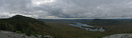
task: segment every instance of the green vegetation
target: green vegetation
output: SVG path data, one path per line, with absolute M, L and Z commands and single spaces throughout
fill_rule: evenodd
M 104 33 L 102 32 L 95 32 L 87 31 L 83 29 L 71 26 L 65 23 L 61 23 L 53 22 L 46 22 L 48 26 L 52 27 L 51 28 L 51 29 L 48 28 L 43 30 L 52 35 L 53 35 L 54 38 L 96 38 L 101 37 L 106 35 L 101 33 Z M 48 25 L 48 24 L 49 24 L 50 25 Z
M 89 25 L 93 25 L 97 27 L 103 27 L 105 30 L 105 32 L 95 32 L 87 31 L 83 29 L 71 26 L 66 23 L 63 23 L 59 21 L 52 21 L 44 22 L 50 24 L 48 26 L 52 27 L 51 28 L 51 29 L 46 28 L 45 31 L 49 33 L 55 37 L 58 38 L 104 38 L 102 37 L 114 34 L 127 33 L 131 33 L 132 31 L 131 32 L 132 27 L 131 29 L 132 25 L 132 21 L 128 21 L 116 20 L 104 20 L 100 19 L 98 20 L 94 21 L 96 20 L 90 20 L 86 21 L 88 20 L 84 21 L 79 20 L 81 21 L 77 21 L 78 22 L 85 23 Z M 63 20 L 63 22 L 67 21 L 68 20 Z M 74 21 L 76 22 L 76 20 Z
M 88 23 L 91 25 L 117 25 L 121 23 L 120 21 L 114 20 L 105 20 L 99 19 L 95 19 L 90 22 Z
M 20 31 L 16 31 L 16 33 L 23 33 Z
M 108 20 L 96 19 L 89 21 L 91 20 L 87 21 L 84 21 L 84 22 L 80 20 L 76 22 L 78 22 L 85 23 L 89 25 L 93 25 L 98 27 L 102 27 L 105 28 L 105 32 L 95 32 L 87 31 L 84 29 L 79 28 L 71 26 L 64 22 L 67 22 L 63 20 L 64 21 L 49 21 L 45 22 L 45 23 L 36 19 L 31 18 L 22 16 L 21 15 L 17 15 L 8 19 L 0 19 L 0 30 L 5 30 L 12 31 L 18 33 L 26 33 L 24 34 L 31 36 L 29 35 L 33 35 L 37 37 L 37 34 L 45 36 L 43 35 L 50 35 L 54 38 L 101 38 L 105 36 L 112 35 L 110 34 L 125 33 L 130 33 L 132 32 L 131 28 L 132 30 L 131 26 L 132 28 L 132 21 L 122 21 L 112 20 Z M 70 21 L 73 22 L 75 21 Z M 42 38 L 44 38 L 43 36 Z
M 14 16 L 8 19 L 0 19 L 0 30 L 4 30 L 11 31 L 18 33 L 24 33 L 29 36 L 32 35 L 41 34 L 41 33 L 44 28 L 44 27 L 43 26 L 47 27 L 49 26 L 45 25 L 45 23 L 41 21 L 31 18 L 19 15 L 15 15 L 17 16 Z M 33 27 L 37 27 L 38 29 L 33 28 Z M 33 25 L 35 25 L 36 26 L 31 26 Z M 42 30 L 37 30 L 40 29 Z M 41 28 L 39 28 L 40 26 Z M 32 25 L 31 25 L 31 24 L 32 24 Z M 43 27 L 43 28 L 42 28 L 42 27 Z

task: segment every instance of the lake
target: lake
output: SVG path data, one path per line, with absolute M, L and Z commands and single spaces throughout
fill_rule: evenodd
M 77 27 L 85 29 L 89 31 L 97 31 L 104 32 L 106 30 L 104 29 L 102 28 L 104 27 L 97 28 L 93 28 L 95 29 L 89 27 L 93 27 L 95 26 L 85 24 L 78 22 L 72 22 L 75 24 L 69 24 L 69 25 Z M 83 27 L 82 28 L 82 26 L 83 26 Z M 84 27 L 85 27 L 86 28 L 84 28 Z

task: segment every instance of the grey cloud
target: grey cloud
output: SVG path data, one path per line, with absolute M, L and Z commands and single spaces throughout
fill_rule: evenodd
M 122 18 L 123 17 L 132 17 L 132 10 L 131 12 L 132 8 L 132 0 L 55 0 L 55 2 L 48 3 L 44 3 L 39 5 L 32 4 L 34 3 L 32 1 L 34 0 L 0 0 L 0 17 L 5 17 L 6 15 L 6 17 L 10 16 L 9 14 L 5 15 L 1 15 L 1 13 L 10 13 L 14 15 L 17 14 L 27 15 L 31 15 L 31 17 L 38 18 L 51 18 L 51 19 L 55 17 L 58 18 L 103 18 L 114 17 L 118 17 Z

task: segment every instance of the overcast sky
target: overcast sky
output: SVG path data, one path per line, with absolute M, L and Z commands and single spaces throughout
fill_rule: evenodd
M 86 18 L 109 18 L 107 19 L 114 18 L 132 18 L 132 0 L 0 0 L 0 18 L 7 18 L 13 16 L 17 14 L 26 16 L 36 18 L 52 19 L 61 18 L 83 18 L 81 19 Z

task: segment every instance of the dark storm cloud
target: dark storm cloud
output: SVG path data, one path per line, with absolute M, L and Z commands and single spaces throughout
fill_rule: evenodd
M 131 18 L 132 16 L 132 0 L 0 0 L 0 17 L 9 17 L 14 15 L 19 14 L 32 17 L 37 18 L 52 18 L 50 19 L 55 18 Z

